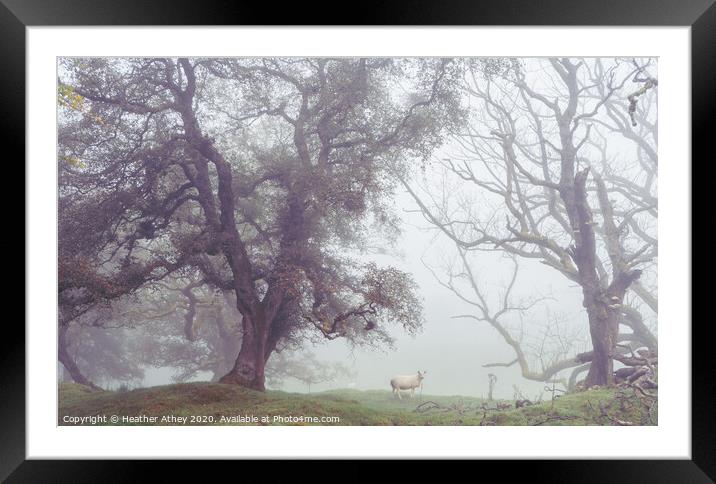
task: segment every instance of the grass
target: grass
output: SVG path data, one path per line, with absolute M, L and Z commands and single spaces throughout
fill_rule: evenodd
M 61 383 L 59 393 L 59 425 L 72 425 L 65 418 L 77 417 L 105 416 L 107 420 L 98 424 L 111 425 L 110 416 L 147 417 L 133 422 L 118 422 L 117 425 L 177 425 L 177 420 L 180 425 L 287 425 L 466 425 L 617 425 L 622 424 L 655 425 L 655 404 L 649 413 L 649 403 L 628 388 L 602 388 L 564 395 L 553 403 L 546 402 L 518 409 L 514 409 L 514 402 L 502 401 L 513 405 L 510 409 L 499 410 L 495 408 L 497 402 L 487 402 L 474 397 L 425 395 L 421 397 L 397 399 L 388 391 L 335 390 L 307 395 L 274 391 L 258 392 L 232 385 L 205 383 L 178 384 L 139 389 L 124 392 L 94 391 L 79 384 Z M 339 423 L 324 423 L 295 420 L 291 423 L 274 421 L 274 416 L 340 417 Z M 254 416 L 259 422 L 248 422 L 236 418 Z M 161 417 L 170 415 L 179 419 L 161 422 Z M 234 417 L 234 420 L 222 421 L 222 417 Z M 421 412 L 415 409 L 422 402 Z M 269 421 L 260 421 L 266 415 Z M 149 416 L 156 419 L 148 422 Z M 487 403 L 487 410 L 481 407 Z

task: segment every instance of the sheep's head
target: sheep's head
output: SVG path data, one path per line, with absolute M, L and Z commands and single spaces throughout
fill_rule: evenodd
M 421 381 L 424 379 L 425 375 L 428 372 L 424 371 L 422 372 L 420 371 L 417 372 L 418 378 L 418 380 Z

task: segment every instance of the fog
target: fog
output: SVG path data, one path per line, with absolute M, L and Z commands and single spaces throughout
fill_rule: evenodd
M 575 240 L 582 240 L 575 222 L 562 222 L 568 210 L 549 198 L 558 192 L 556 184 L 547 181 L 530 184 L 536 178 L 558 176 L 558 123 L 551 116 L 549 95 L 566 104 L 559 78 L 564 68 L 554 60 L 554 70 L 546 59 L 525 59 L 518 61 L 485 62 L 455 75 L 460 88 L 435 111 L 432 123 L 451 123 L 447 134 L 436 135 L 441 126 L 415 127 L 427 130 L 426 138 L 436 145 L 425 148 L 418 141 L 404 149 L 422 150 L 423 160 L 413 152 L 408 159 L 389 166 L 388 170 L 408 170 L 397 174 L 400 181 L 377 187 L 376 199 L 385 195 L 399 231 L 394 239 L 377 232 L 364 234 L 368 242 L 361 248 L 345 249 L 359 263 L 376 262 L 379 267 L 392 266 L 404 272 L 415 282 L 416 294 L 423 306 L 422 323 L 414 335 L 398 324 L 381 325 L 388 345 L 354 337 L 333 339 L 337 331 L 299 340 L 301 345 L 284 350 L 289 354 L 309 353 L 327 366 L 344 366 L 349 370 L 310 384 L 311 393 L 336 388 L 389 390 L 392 376 L 426 372 L 421 391 L 426 394 L 486 397 L 489 390 L 488 375 L 497 376 L 492 395 L 497 399 L 527 398 L 538 400 L 549 391 L 550 378 L 524 378 L 527 371 L 518 364 L 515 350 L 495 326 L 480 316 L 480 307 L 489 305 L 493 314 L 504 304 L 500 324 L 522 349 L 532 372 L 544 371 L 556 362 L 592 350 L 584 295 L 571 259 L 579 263 Z M 614 296 L 608 308 L 618 308 L 623 299 L 639 311 L 641 324 L 656 335 L 656 315 L 646 307 L 651 294 L 656 295 L 656 240 L 656 201 L 655 169 L 646 176 L 641 172 L 649 149 L 655 148 L 656 94 L 644 88 L 636 98 L 633 90 L 652 80 L 631 81 L 654 67 L 650 61 L 622 60 L 607 69 L 593 59 L 574 64 L 590 72 L 578 78 L 580 100 L 574 104 L 589 123 L 576 124 L 572 131 L 581 150 L 575 169 L 593 165 L 606 178 L 616 172 L 615 183 L 608 179 L 602 199 L 598 179 L 585 189 L 597 222 L 587 220 L 586 225 L 597 225 L 596 270 L 605 288 L 611 272 L 616 280 L 620 269 L 631 278 L 626 261 L 639 261 L 640 293 Z M 133 288 L 114 301 L 79 313 L 78 321 L 87 321 L 95 313 L 92 323 L 83 322 L 77 327 L 101 327 L 120 341 L 115 348 L 108 344 L 97 356 L 82 356 L 82 339 L 75 336 L 70 349 L 76 352 L 80 368 L 87 373 L 104 358 L 119 358 L 126 345 L 132 345 L 131 352 L 145 356 L 155 364 L 140 363 L 142 374 L 128 369 L 125 377 L 119 378 L 116 371 L 93 375 L 108 389 L 127 384 L 132 387 L 147 387 L 185 381 L 208 381 L 217 376 L 197 362 L 202 359 L 190 351 L 200 351 L 202 355 L 217 349 L 202 344 L 210 317 L 201 317 L 193 329 L 190 323 L 185 327 L 196 333 L 190 343 L 183 340 L 182 328 L 189 309 L 165 298 L 163 290 L 145 288 L 162 282 L 151 278 L 146 287 Z M 243 131 L 222 137 L 225 123 L 241 117 L 219 110 L 210 116 L 206 111 L 196 110 L 205 130 L 216 137 L 216 147 L 237 157 L 256 156 L 258 168 L 268 154 L 282 153 L 263 138 L 288 139 L 278 121 L 259 119 L 256 124 L 240 125 Z M 69 126 L 84 114 L 82 100 L 104 99 L 90 91 L 98 80 L 82 80 L 93 73 L 84 63 L 69 60 L 60 67 L 61 78 L 80 87 L 64 87 L 61 96 L 69 96 L 69 113 L 60 118 Z M 225 66 L 218 64 L 203 74 L 217 76 L 217 80 L 207 81 L 202 94 L 211 100 L 207 105 L 213 108 L 234 92 L 222 85 Z M 410 81 L 389 79 L 382 102 L 404 103 L 404 91 L 427 84 L 411 76 Z M 300 393 L 309 392 L 306 382 L 288 375 L 276 380 L 267 379 L 267 388 Z M 173 356 L 190 365 L 190 370 L 161 363 L 171 359 L 163 353 L 162 341 L 191 348 L 188 355 Z M 170 233 L 137 246 L 151 255 L 170 246 L 182 247 Z M 66 142 L 64 159 L 73 165 L 72 170 L 92 169 L 91 163 L 77 159 L 74 137 Z M 162 326 L 147 317 L 125 316 L 144 304 L 164 313 Z M 210 291 L 201 292 L 200 311 L 227 303 Z M 279 81 L 271 81 L 272 95 L 289 102 L 262 112 L 292 108 Z M 616 129 L 631 116 L 633 107 L 643 126 L 631 131 Z M 593 86 L 616 91 L 618 96 L 608 115 L 603 112 L 608 96 Z M 182 220 L 191 230 L 200 211 L 198 205 L 189 209 Z M 240 207 L 252 216 L 272 222 L 271 216 L 260 213 L 265 207 Z M 467 116 L 458 120 L 451 118 L 452 101 L 463 106 Z M 91 111 L 103 126 L 111 122 L 112 111 Z M 410 76 L 429 75 L 430 69 L 424 66 L 404 68 Z M 500 178 L 502 166 L 507 166 L 504 201 L 500 197 L 502 184 L 488 180 Z M 620 218 L 617 231 L 606 223 L 612 212 Z M 87 137 L 97 136 L 79 122 L 76 131 Z M 262 257 L 273 248 L 270 242 L 255 251 Z M 562 370 L 555 375 L 563 387 L 569 374 Z M 256 66 L 237 66 L 236 71 L 243 76 Z M 233 307 L 227 319 L 240 320 L 233 298 Z M 526 165 L 504 165 L 511 155 Z M 633 204 L 635 186 L 646 185 Z M 112 67 L 124 75 L 131 71 L 127 66 Z M 400 156 L 385 148 L 387 161 Z M 219 278 L 202 266 L 202 271 L 211 275 L 214 287 Z M 96 351 L 101 343 L 92 343 L 88 338 L 84 343 Z M 276 194 L 267 190 L 265 198 L 275 203 Z M 487 242 L 469 246 L 481 234 Z M 350 221 L 335 231 L 354 229 Z M 612 84 L 614 77 L 622 83 L 617 91 Z M 110 263 L 101 263 L 101 271 L 109 271 Z M 626 256 L 614 256 L 616 245 Z M 136 244 L 136 229 L 132 230 L 131 244 Z M 277 352 L 268 359 L 267 368 L 277 357 Z M 633 326 L 620 315 L 620 324 Z M 170 114 L 165 123 L 178 122 Z M 112 347 L 113 356 L 109 357 L 104 349 Z M 120 243 L 111 256 L 125 248 Z M 132 104 L 130 112 L 143 113 Z M 176 65 L 177 73 L 188 67 Z M 67 200 L 76 193 L 68 189 Z M 78 174 L 69 170 L 68 179 Z M 95 69 L 109 69 L 103 63 Z M 598 80 L 592 86 L 589 75 Z M 249 169 L 242 175 L 256 175 Z M 611 205 L 605 215 L 603 205 Z M 631 233 L 623 230 L 630 223 Z M 534 250 L 523 249 L 533 243 Z M 215 255 L 210 247 L 205 254 Z M 191 317 L 197 312 L 192 304 Z M 143 213 L 131 222 L 147 216 Z M 641 329 L 632 326 L 635 335 Z M 293 75 L 289 62 L 286 70 Z M 320 305 L 316 297 L 314 310 Z M 142 348 L 143 337 L 148 347 Z M 106 323 L 117 320 L 116 326 Z M 336 76 L 346 75 L 342 70 Z
M 452 250 L 450 243 L 430 229 L 409 195 L 403 191 L 395 200 L 403 222 L 403 231 L 392 254 L 372 257 L 398 267 L 412 274 L 419 286 L 425 309 L 425 321 L 422 331 L 413 337 L 397 329 L 390 331 L 395 340 L 393 349 L 388 348 L 381 350 L 356 348 L 340 340 L 314 346 L 313 350 L 321 359 L 346 361 L 356 373 L 355 379 L 314 385 L 312 391 L 343 387 L 353 383 L 357 389 L 390 389 L 389 380 L 394 374 L 413 374 L 419 370 L 428 372 L 422 390 L 428 394 L 487 396 L 489 372 L 498 376 L 494 391 L 495 398 L 512 398 L 514 394 L 513 384 L 532 398 L 544 391 L 545 383 L 524 380 L 516 364 L 509 368 L 482 368 L 483 363 L 510 362 L 514 357 L 512 350 L 488 324 L 453 317 L 471 311 L 470 307 L 438 283 L 428 268 L 421 262 Z M 559 309 L 574 314 L 576 324 L 587 324 L 579 317 L 580 309 L 579 297 L 571 297 L 576 289 L 565 283 L 564 278 L 552 276 L 549 271 L 529 264 L 521 274 L 521 279 L 528 290 L 531 285 L 560 298 Z M 487 284 L 499 289 L 509 275 L 510 269 L 486 256 L 480 261 Z M 306 392 L 306 385 L 294 380 L 287 380 L 282 388 L 288 391 Z M 147 384 L 167 383 L 166 376 L 145 382 Z
M 341 378 L 331 382 L 314 384 L 310 390 L 314 392 L 335 388 L 374 389 L 390 389 L 389 379 L 396 374 L 412 374 L 418 371 L 428 371 L 422 387 L 426 394 L 449 395 L 486 396 L 488 391 L 488 374 L 493 373 L 498 377 L 493 393 L 495 398 L 513 398 L 516 386 L 526 396 L 533 398 L 545 392 L 546 383 L 527 380 L 521 374 L 517 364 L 507 368 L 483 368 L 484 364 L 513 361 L 515 353 L 487 323 L 455 318 L 473 309 L 440 284 L 427 265 L 453 250 L 452 244 L 427 223 L 411 196 L 405 191 L 399 191 L 394 198 L 396 211 L 400 214 L 402 232 L 391 247 L 384 240 L 377 243 L 385 248 L 386 254 L 363 255 L 365 259 L 395 266 L 411 274 L 419 287 L 419 293 L 424 305 L 425 321 L 421 331 L 415 336 L 408 335 L 399 328 L 391 328 L 390 333 L 394 340 L 392 347 L 380 348 L 361 348 L 341 339 L 306 346 L 321 360 L 344 362 L 355 374 L 355 378 Z M 521 293 L 530 294 L 536 291 L 554 298 L 553 309 L 567 315 L 571 326 L 586 332 L 586 318 L 583 314 L 578 287 L 535 262 L 529 261 L 522 266 L 519 280 Z M 483 283 L 497 292 L 502 291 L 510 276 L 511 268 L 498 257 L 484 254 L 477 259 Z M 176 370 L 171 368 L 147 368 L 140 386 L 169 385 Z M 288 377 L 278 389 L 306 394 L 307 384 Z M 206 373 L 193 378 L 196 382 L 209 379 Z M 578 347 L 581 352 L 587 345 L 586 339 Z M 535 330 L 539 330 L 539 321 L 534 321 Z

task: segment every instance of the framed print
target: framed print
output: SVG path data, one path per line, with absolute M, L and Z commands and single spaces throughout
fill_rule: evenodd
M 127 471 L 123 463 L 72 463 L 72 459 L 532 459 L 547 480 L 630 480 L 708 482 L 715 475 L 710 363 L 703 326 L 691 317 L 691 157 L 704 157 L 711 109 L 715 10 L 711 2 L 620 2 L 606 8 L 585 2 L 530 4 L 453 2 L 443 6 L 407 4 L 364 8 L 350 20 L 308 18 L 294 7 L 227 5 L 104 3 L 2 1 L 4 131 L 26 163 L 26 327 L 10 326 L 12 347 L 3 352 L 3 477 L 14 483 L 56 478 L 93 481 Z

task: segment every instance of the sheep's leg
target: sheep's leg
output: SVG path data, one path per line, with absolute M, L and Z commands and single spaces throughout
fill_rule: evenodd
M 400 388 L 396 388 L 396 390 L 399 400 L 403 400 L 402 399 Z
M 411 399 L 414 398 L 414 387 L 411 387 Z

